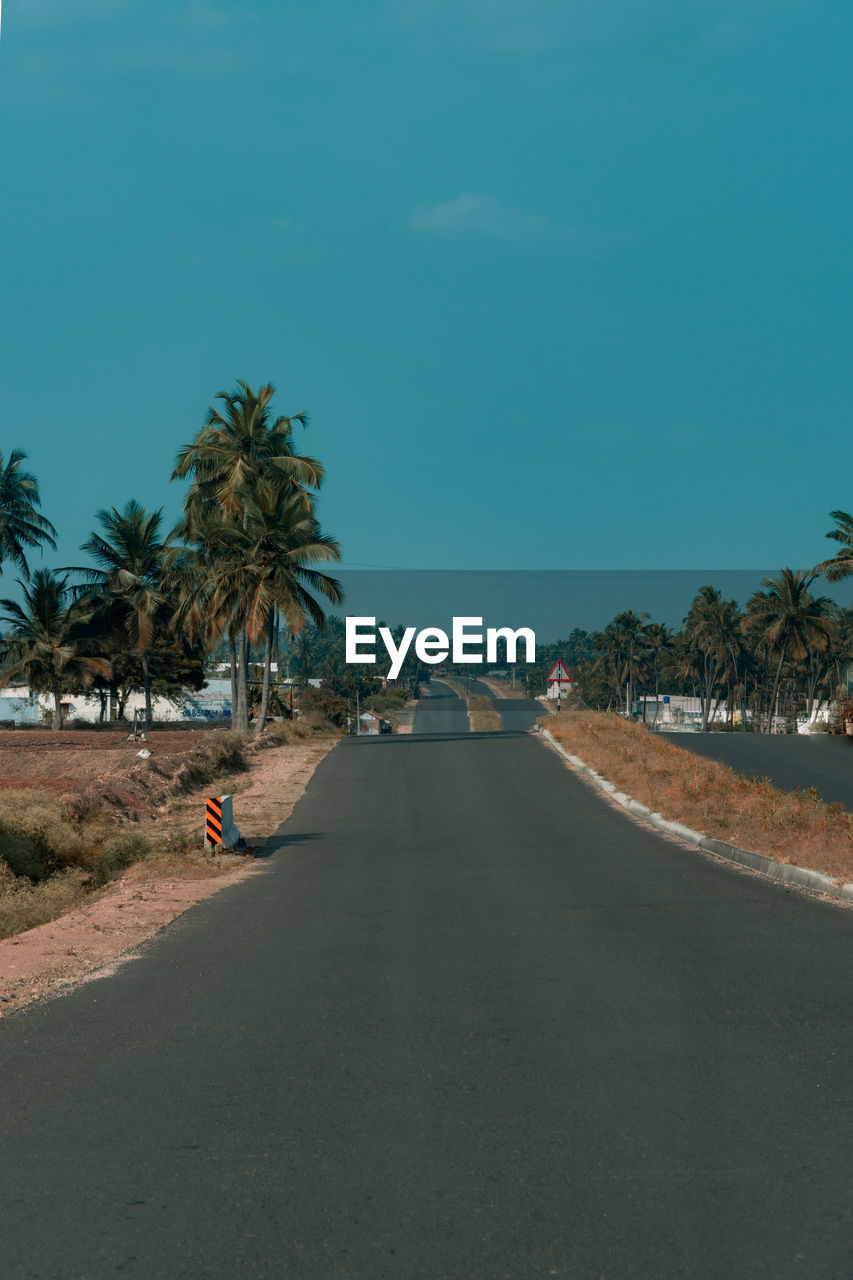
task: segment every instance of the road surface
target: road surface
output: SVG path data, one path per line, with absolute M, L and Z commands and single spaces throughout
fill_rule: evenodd
M 576 777 L 533 735 L 458 732 L 459 712 L 441 695 L 418 716 L 430 733 L 344 740 L 321 764 L 262 873 L 189 911 L 115 975 L 0 1023 L 2 1264 L 3 1280 L 100 1280 L 104 1277 L 307 1277 L 370 1280 L 673 1277 L 845 1277 L 853 1273 L 853 1088 L 853 913 L 737 871 L 635 825 Z
M 722 733 L 676 733 L 662 735 L 675 745 L 707 758 L 723 762 L 745 776 L 769 777 L 775 786 L 785 790 L 817 788 L 826 802 L 838 802 L 853 811 L 853 740 L 845 735 L 773 735 Z

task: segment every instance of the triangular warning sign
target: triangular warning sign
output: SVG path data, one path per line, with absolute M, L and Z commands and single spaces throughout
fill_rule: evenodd
M 561 659 L 557 659 L 548 676 L 548 682 L 571 682 L 571 678 Z

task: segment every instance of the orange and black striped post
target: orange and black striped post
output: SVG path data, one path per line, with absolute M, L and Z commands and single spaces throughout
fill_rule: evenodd
M 206 800 L 206 817 L 205 846 L 222 846 L 222 799 L 218 797 L 211 797 Z

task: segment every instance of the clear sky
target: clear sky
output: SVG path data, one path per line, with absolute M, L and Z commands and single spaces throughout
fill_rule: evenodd
M 320 516 L 353 565 L 486 569 L 807 566 L 828 553 L 829 510 L 853 507 L 849 458 L 853 284 L 850 248 L 853 8 L 844 0 L 492 0 L 5 0 L 0 41 L 0 448 L 24 447 L 63 542 L 54 564 L 76 562 L 97 508 L 137 500 L 176 515 L 181 491 L 167 482 L 178 447 L 193 436 L 216 390 L 272 380 L 280 412 L 311 411 L 304 447 L 328 466 Z

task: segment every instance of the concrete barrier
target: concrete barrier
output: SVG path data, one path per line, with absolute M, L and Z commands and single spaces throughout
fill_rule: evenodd
M 218 797 L 209 797 L 206 802 L 205 836 L 204 843 L 205 848 L 236 848 L 240 841 L 240 833 L 234 822 L 233 813 L 233 797 L 229 795 Z

